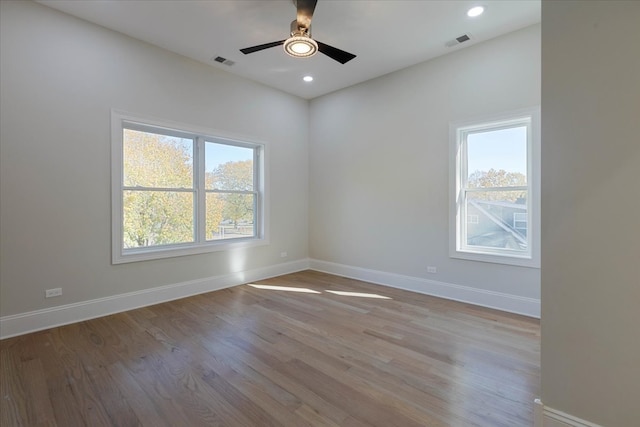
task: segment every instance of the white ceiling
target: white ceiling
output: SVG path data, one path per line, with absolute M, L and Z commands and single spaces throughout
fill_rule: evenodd
M 303 59 L 289 57 L 280 46 L 247 55 L 242 54 L 238 49 L 288 38 L 291 22 L 296 16 L 296 8 L 290 0 L 42 0 L 40 3 L 204 63 L 307 99 L 312 98 L 407 67 L 536 23 L 540 22 L 540 0 L 319 0 L 313 17 L 312 34 L 314 39 L 357 55 L 355 59 L 343 65 L 322 54 Z M 483 5 L 486 13 L 476 18 L 467 18 L 466 11 L 474 5 Z M 453 47 L 445 47 L 446 43 L 464 34 L 471 35 L 471 40 Z M 218 55 L 235 62 L 231 67 L 212 61 Z M 312 75 L 315 80 L 309 84 L 302 81 L 304 75 Z

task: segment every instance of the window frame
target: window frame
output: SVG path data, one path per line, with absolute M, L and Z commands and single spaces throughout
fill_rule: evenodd
M 484 116 L 469 120 L 450 123 L 450 177 L 449 254 L 452 258 L 536 268 L 540 267 L 540 107 L 532 107 L 514 111 Z M 465 208 L 465 186 L 468 175 L 467 166 L 466 135 L 472 132 L 510 128 L 527 125 L 527 185 L 520 187 L 491 187 L 490 191 L 507 190 L 522 190 L 527 192 L 527 237 L 528 251 L 523 253 L 495 248 L 470 247 L 466 243 L 466 225 L 464 220 L 468 214 Z
M 255 139 L 192 125 L 136 115 L 113 109 L 111 113 L 111 196 L 112 264 L 117 264 L 199 254 L 265 245 L 269 244 L 268 214 L 269 210 L 268 175 L 268 144 Z M 191 139 L 194 141 L 193 159 L 194 229 L 194 242 L 138 248 L 124 248 L 123 209 L 123 192 L 129 188 L 124 185 L 123 129 L 129 129 Z M 252 191 L 255 195 L 254 226 L 254 236 L 241 238 L 206 240 L 205 198 L 208 191 L 205 185 L 205 142 L 210 142 L 253 149 L 254 157 L 254 187 Z

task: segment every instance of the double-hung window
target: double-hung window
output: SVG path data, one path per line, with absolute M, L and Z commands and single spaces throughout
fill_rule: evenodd
M 458 258 L 535 267 L 539 267 L 539 187 L 539 149 L 539 115 L 537 109 L 530 109 L 470 122 L 451 124 L 451 195 L 451 225 L 450 256 Z
M 201 253 L 266 243 L 265 216 L 265 202 L 264 144 L 238 139 L 216 136 L 215 132 L 139 118 L 115 111 L 112 115 L 112 262 L 120 263 Z

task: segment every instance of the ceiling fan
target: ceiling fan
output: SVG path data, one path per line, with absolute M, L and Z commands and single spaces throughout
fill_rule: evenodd
M 318 51 L 343 64 L 344 64 L 357 56 L 350 53 L 320 42 L 311 38 L 311 21 L 318 0 L 292 0 L 297 9 L 297 19 L 291 22 L 291 27 L 290 38 L 282 40 L 240 49 L 242 53 L 247 54 L 278 46 L 283 44 L 286 53 L 295 57 L 309 57 L 313 55 Z

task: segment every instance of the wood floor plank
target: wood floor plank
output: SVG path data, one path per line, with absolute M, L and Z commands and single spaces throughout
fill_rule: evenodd
M 46 382 L 46 378 L 40 358 L 23 362 L 23 375 L 25 387 L 27 391 L 29 409 L 28 413 L 35 415 L 34 420 L 34 425 L 56 425 L 54 412 L 49 395 Z
M 539 393 L 539 320 L 313 271 L 305 271 L 0 341 L 0 426 L 149 426 L 302 427 L 306 426 L 355 427 L 428 426 L 527 427 L 532 424 L 532 402 Z
M 312 389 L 307 388 L 304 384 L 300 383 L 282 371 L 282 362 L 264 355 L 261 357 L 255 354 L 247 352 L 242 348 L 233 346 L 232 343 L 226 342 L 215 344 L 211 351 L 218 354 L 228 351 L 226 358 L 228 358 L 228 363 L 233 363 L 240 371 L 244 368 L 240 365 L 244 365 L 252 370 L 259 373 L 270 381 L 306 404 L 321 417 L 332 423 L 341 423 L 348 417 L 348 413 L 338 407 L 331 404 L 323 399 Z M 212 342 L 205 342 L 204 345 L 212 345 Z
M 22 370 L 22 366 L 19 355 L 21 347 L 27 338 L 25 337 L 17 337 L 10 342 L 7 340 L 3 342 L 0 351 L 0 366 L 2 369 L 2 375 L 0 375 L 0 425 L 5 426 L 18 426 L 27 425 L 34 418 L 34 414 L 30 414 L 27 407 L 29 398 L 27 394 L 26 387 L 24 380 L 21 375 Z
M 119 385 L 119 389 L 133 411 L 142 425 L 158 427 L 174 425 L 185 425 L 188 421 L 181 413 L 181 411 L 169 410 L 167 406 L 163 405 L 163 400 L 159 399 L 155 399 L 147 393 L 146 384 L 144 384 L 145 389 L 140 385 L 122 363 L 117 362 L 106 368 L 110 375 Z
M 375 400 L 361 389 L 348 385 L 341 381 L 324 373 L 315 367 L 299 360 L 295 360 L 282 366 L 282 370 L 295 379 L 313 390 L 325 400 L 349 412 L 354 417 L 370 426 L 389 427 L 394 426 L 419 427 L 424 425 L 408 417 L 406 413 L 395 411 L 387 400 Z

